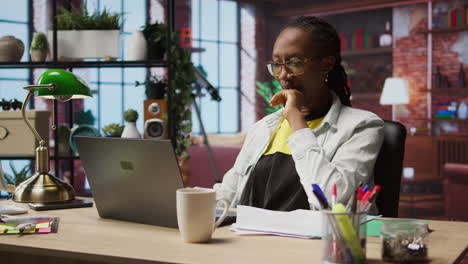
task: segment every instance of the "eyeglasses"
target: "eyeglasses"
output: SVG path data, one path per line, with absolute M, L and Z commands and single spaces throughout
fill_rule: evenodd
M 284 66 L 289 74 L 292 75 L 300 75 L 304 73 L 304 67 L 306 63 L 318 58 L 320 57 L 315 57 L 315 58 L 300 60 L 295 59 L 293 60 L 287 61 L 283 63 L 279 62 L 268 62 L 266 65 L 268 70 L 271 75 L 277 77 L 281 74 L 283 67 Z

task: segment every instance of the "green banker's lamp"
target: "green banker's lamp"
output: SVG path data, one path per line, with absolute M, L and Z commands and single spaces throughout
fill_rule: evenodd
M 26 117 L 25 110 L 32 95 L 37 91 L 38 96 L 49 99 L 55 99 L 61 101 L 67 101 L 71 99 L 78 99 L 92 97 L 90 89 L 84 81 L 70 72 L 58 69 L 52 69 L 43 73 L 40 77 L 36 85 L 28 85 L 23 88 L 29 91 L 22 107 L 22 115 L 25 122 L 31 130 L 39 142 L 39 146 L 36 149 L 36 174 L 31 177 L 17 186 L 13 193 L 13 200 L 17 202 L 41 203 L 64 202 L 75 200 L 75 194 L 73 188 L 61 179 L 57 178 L 49 173 L 49 155 L 46 142 L 45 142 Z

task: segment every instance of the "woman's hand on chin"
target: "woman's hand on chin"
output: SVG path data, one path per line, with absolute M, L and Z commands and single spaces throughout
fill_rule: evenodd
M 283 116 L 287 119 L 289 124 L 294 131 L 304 128 L 307 128 L 307 124 L 305 120 L 305 113 L 301 112 L 301 108 L 303 108 L 303 94 L 297 90 L 293 89 L 281 90 L 281 91 L 274 95 L 270 101 L 270 106 L 274 107 L 280 104 L 284 105 L 284 109 Z

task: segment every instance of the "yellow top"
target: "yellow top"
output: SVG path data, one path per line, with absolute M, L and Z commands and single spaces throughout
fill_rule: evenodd
M 287 120 L 283 119 L 278 130 L 275 133 L 264 155 L 270 155 L 279 152 L 286 154 L 291 155 L 291 151 L 289 147 L 286 142 L 287 138 L 292 134 L 291 128 Z M 320 126 L 324 118 L 325 117 L 323 117 L 316 119 L 306 122 L 310 129 L 314 129 Z

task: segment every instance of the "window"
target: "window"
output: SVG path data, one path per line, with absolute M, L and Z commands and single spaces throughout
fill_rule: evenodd
M 206 49 L 204 52 L 196 53 L 192 53 L 192 60 L 195 66 L 202 66 L 207 75 L 207 79 L 214 87 L 218 89 L 219 93 L 222 98 L 221 102 L 212 101 L 209 95 L 204 90 L 205 96 L 196 100 L 200 107 L 203 124 L 207 133 L 234 133 L 239 132 L 240 127 L 239 123 L 240 119 L 239 113 L 240 109 L 239 78 L 239 8 L 237 2 L 233 1 L 201 0 L 192 0 L 192 24 L 193 47 Z M 193 133 L 200 133 L 199 121 L 193 113 Z
M 13 1 L 4 1 L 0 12 L 0 36 L 7 36 L 9 35 L 21 40 L 24 45 L 24 53 L 21 61 L 27 61 L 28 59 L 30 38 L 29 35 L 29 26 L 28 22 L 29 10 L 28 0 L 17 0 Z M 0 69 L 0 100 L 4 99 L 8 101 L 15 99 L 23 101 L 26 95 L 22 87 L 30 83 L 30 70 L 26 69 Z M 16 160 L 14 161 L 2 160 L 2 166 L 5 173 L 9 175 L 13 175 L 11 168 L 12 165 L 17 171 L 30 164 L 30 160 Z M 0 195 L 2 194 L 0 190 Z

